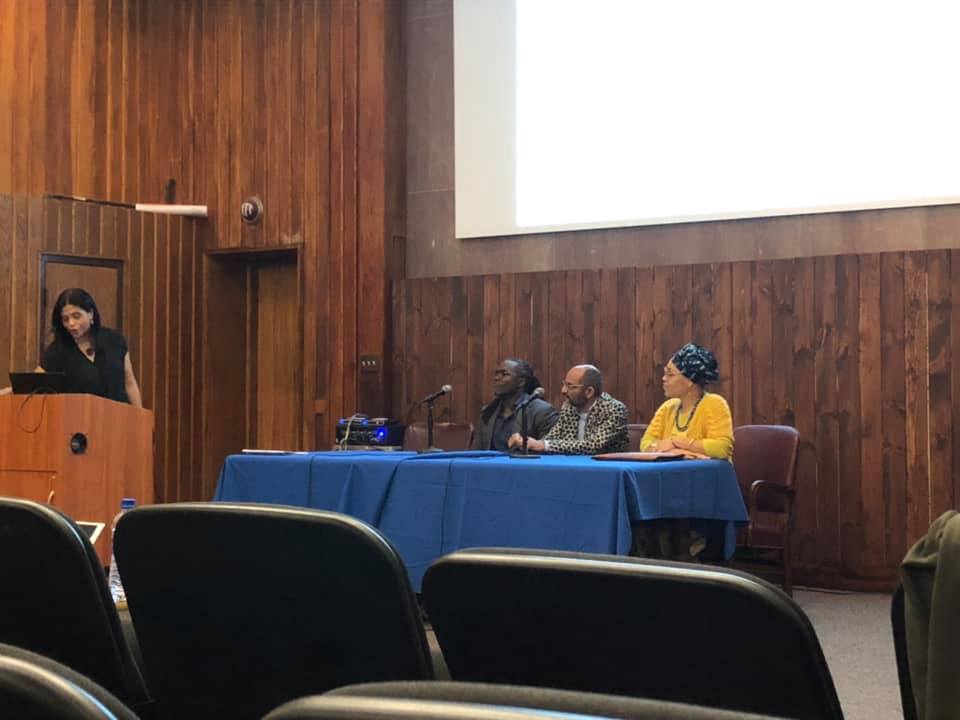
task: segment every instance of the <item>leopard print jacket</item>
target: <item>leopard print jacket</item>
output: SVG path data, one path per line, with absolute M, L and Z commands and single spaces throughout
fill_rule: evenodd
M 557 422 L 544 438 L 549 444 L 548 452 L 552 453 L 593 455 L 601 453 L 627 451 L 629 444 L 627 425 L 627 407 L 604 391 L 593 405 L 587 418 L 584 440 L 578 440 L 579 412 L 568 401 L 564 402 Z

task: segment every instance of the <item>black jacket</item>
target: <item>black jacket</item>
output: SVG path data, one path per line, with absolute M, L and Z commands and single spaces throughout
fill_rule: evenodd
M 527 426 L 529 437 L 540 439 L 551 429 L 559 416 L 558 411 L 548 402 L 539 398 L 535 398 L 526 406 Z M 484 406 L 475 426 L 471 450 L 490 450 L 496 417 L 500 411 L 500 399 L 496 398 L 490 403 Z M 510 434 L 520 432 L 521 426 L 520 412 L 514 412 L 506 420 Z M 523 392 L 515 402 L 521 402 L 530 396 Z

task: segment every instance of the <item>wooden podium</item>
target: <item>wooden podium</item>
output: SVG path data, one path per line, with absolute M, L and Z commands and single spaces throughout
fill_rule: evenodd
M 153 412 L 92 395 L 56 394 L 0 396 L 0 495 L 19 497 L 53 505 L 76 521 L 104 522 L 105 527 L 94 547 L 105 566 L 109 564 L 111 545 L 111 522 L 120 509 L 121 497 L 133 497 L 139 504 L 152 504 L 154 500 L 153 455 Z

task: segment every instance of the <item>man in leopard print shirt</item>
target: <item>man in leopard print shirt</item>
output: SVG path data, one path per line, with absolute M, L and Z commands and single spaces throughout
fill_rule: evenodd
M 602 390 L 602 376 L 599 370 L 591 365 L 578 365 L 568 372 L 561 388 L 561 393 L 566 399 L 561 409 L 558 421 L 542 440 L 529 439 L 528 447 L 531 451 L 568 454 L 593 454 L 624 451 L 628 450 L 627 413 L 626 406 Z M 523 443 L 518 433 L 510 437 L 510 447 L 518 447 Z

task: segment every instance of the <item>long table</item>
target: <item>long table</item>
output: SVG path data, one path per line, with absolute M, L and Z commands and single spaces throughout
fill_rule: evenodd
M 271 503 L 330 510 L 351 515 L 379 529 L 397 547 L 417 592 L 426 568 L 440 556 L 464 547 L 526 547 L 626 555 L 631 546 L 631 525 L 643 520 L 666 518 L 690 518 L 718 525 L 725 556 L 729 557 L 735 545 L 735 524 L 747 521 L 747 514 L 731 463 L 704 459 L 650 463 L 594 460 L 583 456 L 544 456 L 537 460 L 518 460 L 496 452 L 468 452 L 425 454 L 398 452 L 323 452 L 306 454 L 230 455 L 222 468 L 214 499 L 218 501 Z

